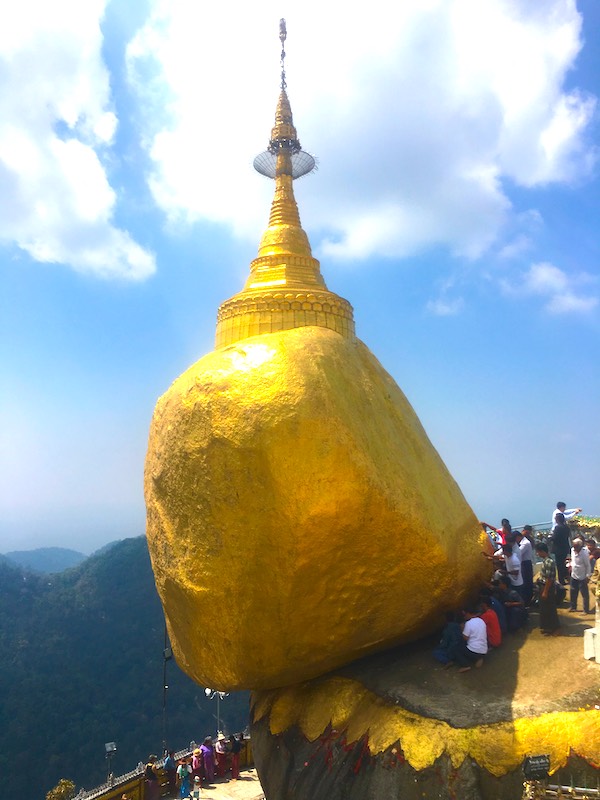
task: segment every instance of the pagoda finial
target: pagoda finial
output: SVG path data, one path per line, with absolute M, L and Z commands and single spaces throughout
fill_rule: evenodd
M 281 89 L 284 90 L 287 88 L 285 73 L 285 59 L 286 55 L 285 50 L 285 43 L 287 36 L 287 32 L 285 19 L 281 17 L 279 25 L 279 37 L 281 44 L 282 48 L 281 53 Z
M 285 57 L 286 23 L 282 18 L 279 24 L 279 37 L 281 44 L 281 87 L 268 149 L 255 158 L 254 167 L 261 174 L 275 180 L 275 192 L 268 225 L 259 245 L 258 256 L 250 265 L 250 275 L 242 291 L 221 305 L 218 314 L 216 345 L 221 347 L 255 335 L 314 325 L 329 328 L 347 337 L 354 337 L 353 311 L 349 303 L 328 290 L 321 274 L 319 262 L 313 257 L 308 237 L 302 227 L 293 190 L 293 180 L 314 171 L 316 165 L 314 157 L 303 151 L 294 126 L 291 108 L 286 89 Z

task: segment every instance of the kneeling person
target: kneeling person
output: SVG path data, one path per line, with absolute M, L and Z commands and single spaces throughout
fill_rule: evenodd
M 483 664 L 483 657 L 488 653 L 487 630 L 484 620 L 479 617 L 477 611 L 473 609 L 468 609 L 463 612 L 466 620 L 463 629 L 463 644 L 456 654 L 456 659 L 461 666 L 458 672 L 465 672 L 471 669 L 472 666 L 481 667 Z

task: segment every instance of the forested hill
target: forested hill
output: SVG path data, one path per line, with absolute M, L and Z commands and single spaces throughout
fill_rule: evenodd
M 56 547 L 50 547 L 24 551 L 13 551 L 4 554 L 5 558 L 19 566 L 42 573 L 57 573 L 79 565 L 88 557 L 84 554 L 71 549 Z
M 116 741 L 118 748 L 112 770 L 117 774 L 130 770 L 150 753 L 161 754 L 162 728 L 164 619 L 152 575 L 145 537 L 123 540 L 65 573 L 50 576 L 31 574 L 0 558 L 0 770 L 4 796 L 30 800 L 42 800 L 61 777 L 73 779 L 79 788 L 91 788 L 106 779 L 105 742 Z M 176 749 L 215 731 L 215 702 L 205 698 L 203 688 L 190 681 L 172 661 L 168 662 L 167 742 Z M 248 694 L 239 692 L 221 702 L 221 715 L 229 731 L 244 728 L 248 720 Z

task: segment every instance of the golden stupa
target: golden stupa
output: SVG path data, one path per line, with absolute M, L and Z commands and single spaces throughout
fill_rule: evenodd
M 258 170 L 275 179 L 275 193 L 268 226 L 244 289 L 220 305 L 215 350 L 191 366 L 158 401 L 151 427 L 145 475 L 148 545 L 173 647 L 179 665 L 199 683 L 224 690 L 279 687 L 313 678 L 358 657 L 419 636 L 437 626 L 444 611 L 467 599 L 486 573 L 481 527 L 398 386 L 355 334 L 352 306 L 327 288 L 300 221 L 292 181 L 312 168 L 314 161 L 300 147 L 286 90 L 282 51 L 282 82 L 268 152 L 254 162 Z M 436 576 L 434 581 L 418 583 L 427 574 Z

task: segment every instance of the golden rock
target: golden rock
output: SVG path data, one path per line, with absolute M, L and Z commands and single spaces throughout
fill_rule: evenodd
M 148 538 L 158 590 L 165 607 L 173 647 L 181 667 L 201 684 L 227 689 L 276 687 L 312 678 L 367 653 L 420 635 L 438 624 L 443 610 L 455 606 L 477 587 L 485 572 L 480 526 L 398 386 L 362 343 L 317 326 L 254 337 L 207 355 L 185 372 L 159 401 L 152 424 L 146 472 Z
M 275 192 L 269 222 L 243 291 L 223 303 L 219 309 L 215 352 L 203 357 L 178 379 L 158 402 L 151 428 L 145 475 L 148 544 L 175 654 L 181 667 L 199 683 L 220 689 L 271 688 L 309 679 L 365 654 L 423 634 L 438 624 L 443 610 L 455 607 L 477 588 L 487 568 L 480 550 L 486 543 L 476 519 L 431 443 L 402 392 L 365 346 L 356 339 L 351 305 L 327 288 L 300 221 L 291 183 L 315 164 L 298 142 L 282 73 L 282 86 L 269 147 L 258 171 L 275 178 Z

